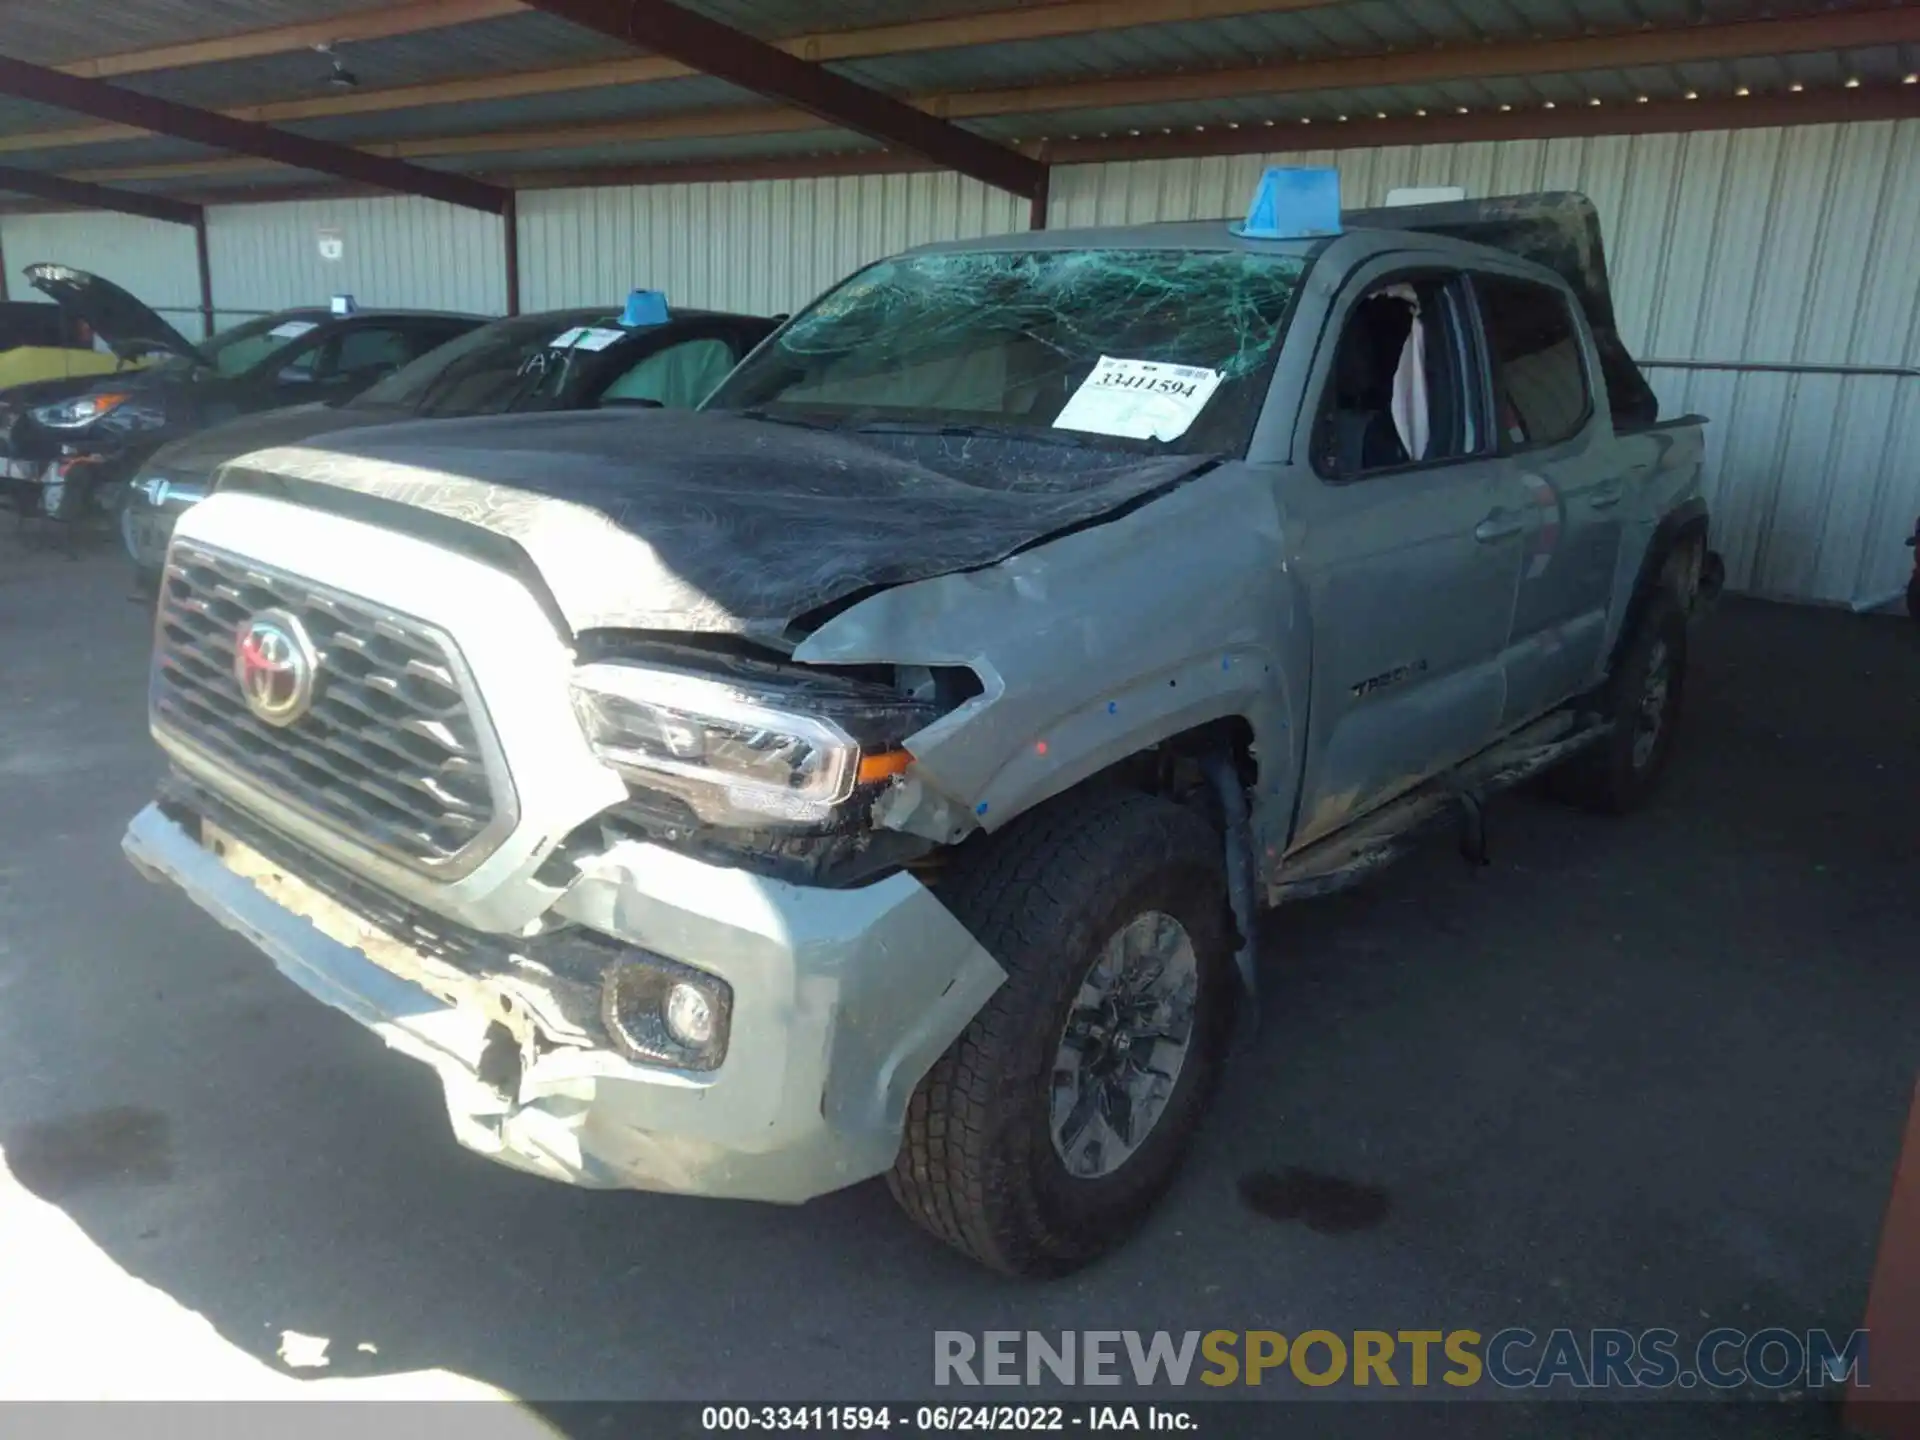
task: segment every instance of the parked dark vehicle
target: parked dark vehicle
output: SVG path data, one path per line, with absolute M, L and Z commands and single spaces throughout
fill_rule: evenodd
M 71 376 L 20 384 L 0 392 L 0 462 L 17 508 L 59 519 L 82 518 L 97 494 L 109 494 L 114 483 L 129 478 L 152 451 L 166 441 L 248 413 L 310 401 L 344 401 L 414 359 L 483 323 L 483 317 L 440 312 L 356 309 L 338 315 L 326 306 L 290 309 L 244 322 L 195 345 L 140 300 L 101 277 L 65 266 L 38 263 L 24 268 L 27 280 L 54 300 L 69 321 L 83 324 L 128 367 L 109 374 Z
M 62 348 L 77 344 L 73 335 L 74 327 L 66 315 L 56 307 L 37 302 L 17 301 L 0 301 L 0 352 L 22 346 Z
M 238 419 L 165 445 L 140 469 L 122 515 L 123 538 L 144 587 L 154 585 L 177 517 L 208 494 L 216 468 L 241 453 L 303 441 L 325 433 L 408 420 L 624 405 L 691 409 L 777 324 L 774 319 L 693 310 L 673 311 L 664 324 L 625 326 L 603 306 L 545 312 L 495 321 L 435 350 L 345 402 L 311 404 Z

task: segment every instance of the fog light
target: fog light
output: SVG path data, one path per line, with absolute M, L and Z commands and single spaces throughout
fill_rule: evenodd
M 696 1050 L 705 1048 L 713 1038 L 714 1014 L 707 997 L 693 985 L 682 982 L 673 984 L 668 993 L 664 1014 L 668 1033 L 681 1044 Z
M 627 950 L 604 971 L 601 1016 L 610 1038 L 627 1055 L 640 1061 L 690 1070 L 713 1070 L 723 1061 L 728 1044 L 732 997 L 731 988 L 720 977 L 646 951 Z

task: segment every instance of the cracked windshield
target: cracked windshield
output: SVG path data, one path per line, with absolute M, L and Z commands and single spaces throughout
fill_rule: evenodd
M 1074 249 L 919 255 L 881 262 L 831 292 L 737 370 L 706 406 L 833 428 L 999 433 L 1111 448 L 1216 453 L 1244 450 L 1306 266 L 1301 259 L 1236 252 Z

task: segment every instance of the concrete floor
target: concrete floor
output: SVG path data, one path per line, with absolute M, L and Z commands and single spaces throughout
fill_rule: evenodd
M 570 1190 L 496 1168 L 452 1144 L 432 1077 L 287 983 L 247 946 L 123 864 L 116 842 L 160 769 L 142 715 L 146 622 L 108 551 L 69 561 L 0 536 L 0 1143 L 0 1395 L 504 1392 L 533 1399 L 926 1397 L 935 1329 L 1325 1329 L 1595 1326 L 1854 1328 L 1862 1313 L 1875 1239 L 1919 1056 L 1920 629 L 1907 622 L 1728 601 L 1698 645 L 1686 735 L 1666 791 L 1642 816 L 1608 822 L 1514 795 L 1492 809 L 1493 869 L 1472 874 L 1443 842 L 1363 890 L 1282 912 L 1267 933 L 1267 1028 L 1234 1073 L 1185 1177 L 1143 1236 L 1111 1261 L 1058 1285 L 1010 1285 L 921 1238 L 873 1183 L 795 1210 Z M 1345 1227 L 1271 1219 L 1242 1200 L 1242 1179 L 1291 1166 L 1343 1179 L 1368 1193 Z M 1755 1433 L 1751 1414 L 1727 1431 L 1724 1406 L 1683 1406 L 1661 1433 Z M 303 1335 L 328 1341 L 325 1369 L 287 1366 Z

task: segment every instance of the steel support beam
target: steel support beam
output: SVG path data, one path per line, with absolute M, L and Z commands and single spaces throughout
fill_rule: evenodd
M 533 7 L 670 58 L 765 97 L 797 107 L 824 120 L 1016 194 L 1033 197 L 1044 183 L 1045 169 L 1029 157 L 749 35 L 665 0 L 528 0 Z
M 509 316 L 520 315 L 520 291 L 517 201 L 512 191 L 508 191 L 508 205 L 502 215 L 505 276 L 505 313 Z
M 1212 128 L 1173 135 L 1055 141 L 1045 147 L 1046 158 L 1055 165 L 1313 150 L 1311 151 L 1673 133 L 1920 119 L 1920 87 L 1894 86 L 1841 92 L 1693 101 L 1676 100 L 1591 107 L 1583 105 L 1505 113 L 1359 119 L 1343 124 L 1286 125 L 1233 132 Z
M 212 147 L 249 154 L 283 164 L 497 214 L 505 208 L 506 191 L 463 176 L 443 172 L 135 92 L 0 55 L 0 92 Z
M 195 218 L 194 225 L 197 270 L 200 293 L 203 328 L 203 339 L 211 337 L 216 327 L 206 220 L 203 208 Z
M 44 172 L 0 165 L 0 190 L 7 190 L 86 209 L 110 210 L 167 222 L 194 225 L 200 221 L 201 208 L 197 205 L 165 197 L 121 190 Z

